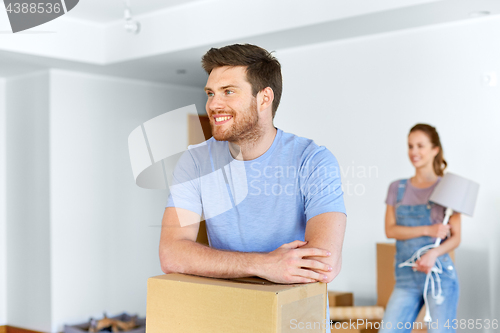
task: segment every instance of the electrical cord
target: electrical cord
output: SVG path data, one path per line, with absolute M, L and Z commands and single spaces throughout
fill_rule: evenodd
M 443 274 L 442 265 L 439 259 L 437 259 L 434 265 L 429 273 L 427 273 L 423 294 L 424 301 L 426 308 L 426 312 L 424 317 L 424 321 L 428 326 L 432 320 L 429 307 L 427 296 L 429 285 L 429 281 L 431 281 L 431 294 L 432 298 L 436 300 L 436 304 L 442 304 L 445 298 L 442 294 L 441 281 L 439 274 Z M 423 247 L 419 249 L 408 259 L 404 262 L 398 265 L 398 267 L 413 267 L 413 268 L 417 266 L 415 262 L 420 259 L 422 255 L 429 251 L 429 250 L 438 246 L 437 244 L 432 244 Z M 436 282 L 438 287 L 438 291 L 436 295 L 435 286 Z M 435 280 L 432 275 L 434 272 Z

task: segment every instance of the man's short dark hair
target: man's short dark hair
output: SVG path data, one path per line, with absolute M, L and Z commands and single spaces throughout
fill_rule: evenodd
M 274 91 L 274 99 L 272 105 L 272 117 L 274 117 L 279 104 L 282 92 L 282 83 L 281 66 L 277 59 L 268 51 L 260 47 L 249 44 L 235 44 L 219 48 L 212 48 L 202 57 L 202 66 L 209 75 L 214 68 L 226 66 L 246 66 L 246 71 L 247 81 L 251 84 L 253 97 L 264 88 L 269 87 Z

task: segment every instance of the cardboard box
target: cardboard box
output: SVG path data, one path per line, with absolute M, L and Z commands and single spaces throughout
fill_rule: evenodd
M 298 284 L 294 285 L 277 284 L 258 278 L 233 279 L 229 280 L 208 278 L 181 274 L 166 274 L 148 279 L 147 311 L 146 320 L 146 333 L 164 333 L 169 332 L 182 333 L 186 332 L 221 333 L 267 333 L 310 332 L 325 333 L 327 285 L 323 283 Z
M 329 305 L 330 307 L 341 306 L 352 306 L 354 305 L 353 298 L 353 294 L 349 292 L 344 292 L 328 291 L 328 295 Z
M 210 121 L 208 117 L 209 116 L 189 114 L 188 117 L 188 144 L 193 145 L 197 144 L 209 139 L 212 135 L 211 134 L 211 130 Z M 197 242 L 208 246 L 209 244 L 206 227 L 206 223 L 203 219 L 200 224 L 198 235 L 196 241 Z M 202 132 L 199 131 L 199 127 L 198 122 L 201 126 Z
M 191 145 L 197 144 L 209 139 L 212 136 L 210 122 L 208 116 L 204 115 L 189 114 L 187 122 L 188 122 L 188 144 Z M 202 132 L 199 131 L 200 125 L 201 125 Z
M 342 321 L 334 322 L 331 326 L 331 332 L 334 333 L 377 333 L 381 325 L 380 321 L 364 320 L 350 320 L 346 321 Z
M 377 305 L 382 306 L 385 308 L 391 295 L 393 289 L 395 284 L 395 257 L 396 249 L 394 243 L 376 243 L 377 261 Z
M 382 320 L 384 315 L 384 308 L 380 306 L 337 306 L 335 307 L 330 307 L 330 319 L 334 321 L 355 320 L 359 319 L 370 320 Z

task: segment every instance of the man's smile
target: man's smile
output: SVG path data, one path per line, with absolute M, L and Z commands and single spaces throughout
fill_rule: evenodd
M 233 117 L 229 115 L 217 115 L 213 116 L 215 123 L 215 125 L 221 125 L 231 120 Z

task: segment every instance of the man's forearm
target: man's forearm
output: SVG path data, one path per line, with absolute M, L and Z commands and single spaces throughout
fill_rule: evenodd
M 196 275 L 217 278 L 235 278 L 253 276 L 259 275 L 258 269 L 264 258 L 265 253 L 256 253 L 236 252 L 214 249 L 189 240 L 177 240 L 175 246 L 168 246 L 161 249 L 160 257 L 162 269 L 165 273 L 179 273 Z
M 328 278 L 326 282 L 331 282 L 340 272 L 342 261 L 342 248 L 346 225 L 346 215 L 338 212 L 330 212 L 317 215 L 309 220 L 306 229 L 306 239 L 309 243 L 303 248 L 311 247 L 324 249 L 331 252 L 331 256 L 327 257 L 309 257 L 309 259 L 314 259 L 329 265 L 333 269 L 329 272 L 324 273 Z

